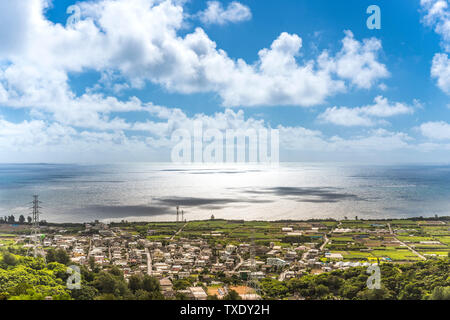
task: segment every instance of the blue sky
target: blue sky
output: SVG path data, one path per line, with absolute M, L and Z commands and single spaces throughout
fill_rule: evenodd
M 448 55 L 450 44 L 450 13 L 448 0 L 425 0 L 373 1 L 357 0 L 335 1 L 316 0 L 244 1 L 170 1 L 132 0 L 71 1 L 25 0 L 18 4 L 0 0 L 0 89 L 0 144 L 5 152 L 0 152 L 0 161 L 11 162 L 24 160 L 54 162 L 103 161 L 165 161 L 171 149 L 170 136 L 173 129 L 191 127 L 193 119 L 202 119 L 205 126 L 219 129 L 272 127 L 280 129 L 281 156 L 284 161 L 357 161 L 392 162 L 429 161 L 448 162 L 450 151 L 450 62 Z M 367 29 L 367 6 L 377 4 L 381 10 L 381 30 Z M 72 25 L 67 25 L 67 8 L 75 3 L 80 9 L 80 18 Z

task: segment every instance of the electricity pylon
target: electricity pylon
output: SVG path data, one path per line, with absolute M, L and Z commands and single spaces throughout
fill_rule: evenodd
M 41 209 L 42 208 L 38 205 L 42 202 L 38 200 L 38 195 L 34 195 L 32 205 L 33 203 L 32 212 L 32 227 L 31 232 L 33 240 L 34 246 L 34 257 L 37 257 L 38 249 L 39 244 L 40 246 L 40 236 L 39 219 L 40 213 L 39 209 Z

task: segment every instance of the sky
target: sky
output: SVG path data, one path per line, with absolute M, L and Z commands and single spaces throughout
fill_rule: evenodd
M 195 121 L 201 121 L 204 129 L 231 130 L 268 128 L 280 131 L 280 161 L 354 162 L 369 163 L 450 162 L 450 0 L 348 0 L 344 1 L 304 0 L 259 1 L 135 0 L 24 0 L 18 1 L 0 0 L 0 162 L 134 162 L 169 161 L 175 142 L 171 136 L 179 129 L 192 131 Z M 371 4 L 380 7 L 380 29 L 369 29 L 366 23 L 371 14 L 366 11 Z

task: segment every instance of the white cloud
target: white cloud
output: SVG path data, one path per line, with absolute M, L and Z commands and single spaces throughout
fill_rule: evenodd
M 449 124 L 445 122 L 426 122 L 428 123 L 423 123 L 419 128 L 423 136 L 435 140 L 450 140 L 450 124 Z
M 24 0 L 19 1 L 0 2 L 0 27 L 9 15 L 16 17 L 7 25 L 13 25 L 14 36 L 0 31 L 0 105 L 15 108 L 29 108 L 38 119 L 16 123 L 1 120 L 0 145 L 3 151 L 1 161 L 5 161 L 14 151 L 19 160 L 25 156 L 25 150 L 31 155 L 42 155 L 42 159 L 80 159 L 81 155 L 95 159 L 103 158 L 107 160 L 136 158 L 142 161 L 152 160 L 149 154 L 160 156 L 160 148 L 166 149 L 171 147 L 171 133 L 178 128 L 190 129 L 195 119 L 201 119 L 205 126 L 222 130 L 229 128 L 259 128 L 269 126 L 264 121 L 245 117 L 244 112 L 227 109 L 213 115 L 198 114 L 189 118 L 181 109 L 172 109 L 130 98 L 125 101 L 99 93 L 103 85 L 116 89 L 142 88 L 148 81 L 162 86 L 170 91 L 185 93 L 204 92 L 218 93 L 225 106 L 293 105 L 298 106 L 311 106 L 323 103 L 330 97 L 349 88 L 370 88 L 389 75 L 386 67 L 378 61 L 382 43 L 375 38 L 358 41 L 351 32 L 346 32 L 338 53 L 324 52 L 317 57 L 307 61 L 302 60 L 303 41 L 299 35 L 282 32 L 269 47 L 259 51 L 257 61 L 250 63 L 240 59 L 231 59 L 200 27 L 186 34 L 184 28 L 186 15 L 183 11 L 182 2 L 143 0 L 104 0 L 80 2 L 81 20 L 68 27 L 48 21 L 43 13 L 48 2 L 41 0 Z M 301 127 L 279 127 L 282 147 L 289 150 L 314 150 L 326 152 L 345 149 L 352 145 L 362 150 L 365 145 L 370 148 L 384 142 L 403 148 L 405 137 L 398 133 L 371 133 L 357 138 L 327 137 L 321 132 Z M 93 70 L 102 74 L 102 80 L 84 94 L 76 95 L 69 85 L 69 74 Z M 400 106 L 388 104 L 385 108 L 381 106 L 369 108 L 361 114 L 369 119 L 384 117 L 402 113 Z M 151 115 L 140 121 L 127 121 L 112 114 L 133 111 Z
M 218 1 L 208 1 L 206 9 L 198 14 L 200 20 L 205 24 L 216 24 L 223 25 L 229 23 L 233 23 L 250 20 L 252 16 L 250 8 L 236 1 L 230 2 L 226 8 Z
M 443 48 L 447 53 L 450 52 L 450 15 L 449 0 L 421 0 L 421 4 L 426 13 L 423 19 L 424 23 L 429 26 L 434 26 L 435 32 L 441 36 L 442 40 L 441 44 Z M 436 53 L 432 61 L 431 76 L 437 79 L 437 84 L 440 89 L 447 94 L 450 94 L 450 60 L 447 54 L 441 53 Z
M 42 0 L 24 0 L 20 2 L 8 2 L 6 11 L 0 13 L 0 20 L 7 14 L 18 12 L 17 22 L 17 39 L 24 39 L 21 47 L 0 51 L 0 97 L 6 105 L 43 105 L 51 101 L 60 100 L 61 109 L 66 101 L 74 96 L 67 84 L 68 72 L 82 72 L 86 70 L 95 70 L 105 74 L 113 74 L 124 83 L 113 83 L 117 90 L 130 87 L 141 88 L 148 81 L 161 85 L 172 91 L 185 93 L 204 92 L 217 92 L 226 106 L 288 105 L 307 106 L 321 104 L 327 98 L 339 92 L 344 92 L 349 82 L 359 88 L 369 88 L 380 79 L 388 76 L 387 68 L 376 59 L 382 43 L 375 39 L 357 41 L 351 32 L 346 32 L 342 49 L 334 56 L 327 52 L 316 59 L 300 63 L 297 59 L 302 46 L 302 40 L 298 35 L 283 33 L 272 43 L 271 48 L 260 50 L 258 62 L 250 64 L 241 59 L 232 59 L 211 40 L 202 28 L 198 28 L 182 37 L 177 34 L 184 26 L 185 14 L 181 5 L 170 1 L 136 0 L 108 0 L 80 2 L 81 20 L 67 27 L 48 21 L 43 14 L 45 6 Z M 25 2 L 31 10 L 20 10 Z
M 437 83 L 440 89 L 445 93 L 450 94 L 450 60 L 447 54 L 436 54 L 433 59 L 431 73 L 432 77 L 437 78 Z
M 374 121 L 374 118 L 384 118 L 407 114 L 411 114 L 414 112 L 414 108 L 403 103 L 396 102 L 391 104 L 386 97 L 378 96 L 374 99 L 374 104 L 356 108 L 338 107 L 327 108 L 323 113 L 319 115 L 318 119 L 324 122 L 344 126 L 373 126 L 380 122 Z
M 117 128 L 113 130 L 103 131 L 81 130 L 61 123 L 41 120 L 24 121 L 20 123 L 12 123 L 0 118 L 0 143 L 3 151 L 0 155 L 0 161 L 48 161 L 73 162 L 75 158 L 79 161 L 111 162 L 118 161 L 168 161 L 170 157 L 170 149 L 174 144 L 171 140 L 172 133 L 178 128 L 193 130 L 194 121 L 201 121 L 205 130 L 211 128 L 218 129 L 224 132 L 228 129 L 253 129 L 270 128 L 271 126 L 264 121 L 245 116 L 244 111 L 225 110 L 212 115 L 196 114 L 189 118 L 181 109 L 173 109 L 161 106 L 150 106 L 148 111 L 155 119 L 151 121 L 128 123 L 126 129 Z M 450 149 L 448 145 L 440 143 L 417 143 L 405 133 L 388 131 L 384 129 L 374 129 L 352 137 L 328 136 L 321 132 L 298 126 L 286 126 L 280 125 L 276 127 L 280 134 L 280 153 L 288 153 L 290 161 L 295 153 L 301 159 L 337 159 L 354 160 L 358 158 L 373 161 L 374 151 L 381 161 L 391 159 L 394 151 L 402 155 L 405 150 L 418 152 L 418 156 L 437 150 Z M 446 135 L 446 139 L 450 138 L 450 124 L 440 124 L 447 131 L 439 137 Z M 424 124 L 423 128 L 430 127 Z
M 442 45 L 447 52 L 450 52 L 450 15 L 449 0 L 421 0 L 421 4 L 426 13 L 423 19 L 424 23 L 429 26 L 433 26 L 436 33 L 442 36 Z
M 358 108 L 336 107 L 328 108 L 323 113 L 319 115 L 318 119 L 324 122 L 344 126 L 373 126 L 374 124 L 372 120 L 365 115 L 361 113 L 360 109 Z
M 365 39 L 362 43 L 354 39 L 352 31 L 345 31 L 345 37 L 342 41 L 343 45 L 342 49 L 335 58 L 330 58 L 326 52 L 319 59 L 319 63 L 326 68 L 335 72 L 340 77 L 344 79 L 350 80 L 352 84 L 359 88 L 371 88 L 377 80 L 388 77 L 389 73 L 384 65 L 377 61 L 377 53 L 382 49 L 381 41 L 375 38 Z

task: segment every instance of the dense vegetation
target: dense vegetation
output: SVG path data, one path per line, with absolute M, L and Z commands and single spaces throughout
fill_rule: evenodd
M 294 296 L 306 299 L 346 299 L 381 300 L 385 299 L 418 300 L 427 299 L 450 300 L 450 259 L 436 260 L 401 265 L 387 264 L 381 264 L 381 289 L 369 290 L 366 283 L 369 276 L 366 272 L 366 268 L 350 268 L 346 270 L 339 270 L 318 275 L 306 275 L 300 278 L 282 282 L 274 279 L 263 279 L 260 284 L 262 296 L 267 299 L 279 299 Z
M 66 251 L 50 249 L 47 254 L 47 260 L 26 256 L 24 249 L 17 246 L 10 246 L 0 251 L 0 299 L 18 299 L 23 300 L 51 298 L 55 300 L 66 299 L 89 300 L 156 300 L 163 299 L 158 280 L 146 275 L 132 275 L 127 283 L 122 272 L 118 267 L 102 269 L 91 259 L 88 266 L 80 266 L 82 282 L 81 289 L 69 290 L 66 285 L 69 274 L 66 267 L 71 263 Z M 367 287 L 368 275 L 365 268 L 352 268 L 315 275 L 310 274 L 299 278 L 284 281 L 268 278 L 259 281 L 260 293 L 264 299 L 286 299 L 290 298 L 311 299 L 388 299 L 415 300 L 419 299 L 434 300 L 450 299 L 450 258 L 423 261 L 412 264 L 381 264 L 381 289 L 371 291 Z M 194 285 L 192 279 L 174 280 L 174 290 L 182 290 Z M 216 277 L 227 284 L 245 284 L 238 277 L 228 278 L 221 274 Z M 231 292 L 225 299 L 234 300 L 239 298 L 235 292 Z M 181 295 L 177 295 L 176 299 L 186 299 Z
M 85 266 L 80 266 L 82 280 L 80 289 L 68 290 L 66 283 L 70 275 L 66 270 L 70 260 L 64 250 L 50 250 L 47 256 L 47 264 L 43 259 L 24 256 L 21 250 L 9 248 L 0 252 L 0 300 L 41 300 L 51 296 L 53 300 L 67 300 L 71 299 L 84 300 L 114 300 L 118 299 L 137 300 L 144 300 L 163 299 L 157 279 L 147 276 L 142 276 L 132 275 L 127 283 L 122 272 L 117 266 L 102 271 L 95 264 L 91 263 L 89 268 Z

